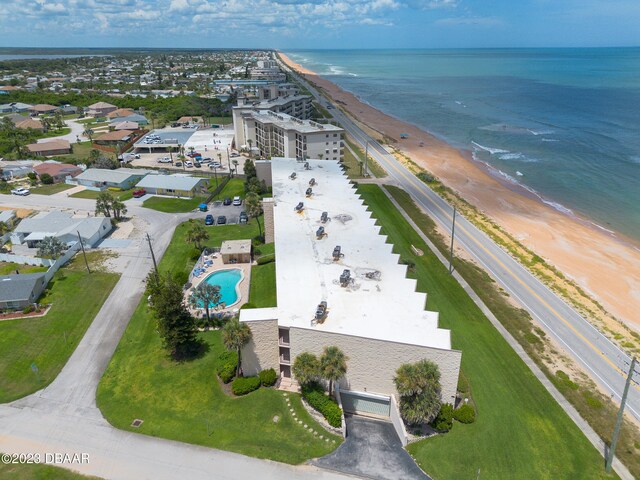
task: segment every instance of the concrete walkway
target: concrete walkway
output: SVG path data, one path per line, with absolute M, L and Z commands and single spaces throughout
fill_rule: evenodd
M 79 124 L 76 120 L 70 119 L 65 121 L 67 127 L 71 128 L 71 133 L 64 135 L 55 137 L 51 137 L 42 139 L 38 139 L 37 143 L 41 143 L 56 139 L 63 139 L 69 141 L 69 143 L 77 143 L 77 138 L 80 138 L 81 142 L 86 140 L 81 136 L 86 126 L 80 123 Z

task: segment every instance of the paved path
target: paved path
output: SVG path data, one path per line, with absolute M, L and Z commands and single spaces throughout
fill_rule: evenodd
M 355 416 L 347 415 L 346 420 L 348 433 L 345 442 L 332 453 L 312 462 L 313 464 L 345 473 L 360 475 L 368 478 L 388 480 L 431 480 L 418 466 L 403 447 L 391 423 Z
M 630 363 L 630 357 L 619 348 L 505 251 L 459 213 L 456 218 L 456 246 L 464 248 L 522 307 L 526 309 L 545 331 L 549 335 L 563 347 L 565 351 L 587 371 L 593 379 L 619 402 Z M 374 139 L 367 134 L 347 115 L 334 105 L 332 115 L 363 149 L 368 143 L 368 152 L 388 173 L 390 182 L 395 182 L 403 188 L 430 217 L 447 231 L 451 229 L 453 208 L 401 164 L 398 160 Z M 629 393 L 626 411 L 640 421 L 640 372 L 636 372 L 634 384 Z M 292 74 L 318 99 L 327 102 L 316 89 L 298 75 Z M 288 67 L 283 66 L 284 71 L 291 71 Z
M 144 291 L 143 280 L 152 267 L 149 251 L 144 238 L 137 238 L 126 248 L 120 250 L 119 261 L 125 262 L 122 276 L 60 374 L 50 385 L 34 394 L 9 404 L 0 405 L 0 452 L 13 453 L 65 453 L 72 454 L 89 453 L 89 464 L 62 466 L 88 474 L 110 479 L 213 479 L 250 478 L 281 479 L 292 478 L 329 480 L 347 477 L 308 466 L 297 467 L 247 457 L 237 454 L 121 431 L 109 425 L 96 406 L 95 395 L 99 381 Z M 157 258 L 161 258 L 170 242 L 175 227 L 191 215 L 171 215 L 131 205 L 130 213 L 146 223 Z M 38 196 L 20 197 L 0 195 L 0 203 L 6 206 L 68 209 L 78 211 L 93 211 L 95 201 L 74 198 Z
M 49 141 L 55 139 L 64 139 L 69 141 L 69 143 L 77 143 L 77 138 L 80 138 L 80 141 L 84 141 L 82 134 L 86 126 L 80 123 L 79 124 L 76 120 L 70 119 L 65 121 L 67 127 L 71 128 L 71 133 L 64 135 L 55 137 L 51 137 L 37 140 L 37 143 L 41 143 Z

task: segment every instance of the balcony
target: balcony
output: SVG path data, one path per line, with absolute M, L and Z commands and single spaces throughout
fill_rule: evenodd
M 279 346 L 285 347 L 289 347 L 290 345 L 288 335 L 286 338 L 281 336 L 279 339 Z
M 279 363 L 282 365 L 291 365 L 290 358 L 291 357 L 287 354 L 288 355 L 280 355 Z

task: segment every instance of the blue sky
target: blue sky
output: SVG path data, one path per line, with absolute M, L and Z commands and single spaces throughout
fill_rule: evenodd
M 67 47 L 194 47 L 202 48 L 231 47 L 270 47 L 283 49 L 306 48 L 394 48 L 609 46 L 640 46 L 640 0 L 285 0 L 0 0 L 0 46 Z

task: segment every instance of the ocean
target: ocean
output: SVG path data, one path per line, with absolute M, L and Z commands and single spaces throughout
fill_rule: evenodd
M 458 148 L 472 152 L 473 157 L 503 181 L 523 188 L 557 210 L 587 218 L 600 227 L 640 241 L 640 48 L 579 49 L 477 49 L 443 50 L 301 50 L 284 52 L 294 61 L 332 81 L 367 103 L 395 117 L 420 127 Z

